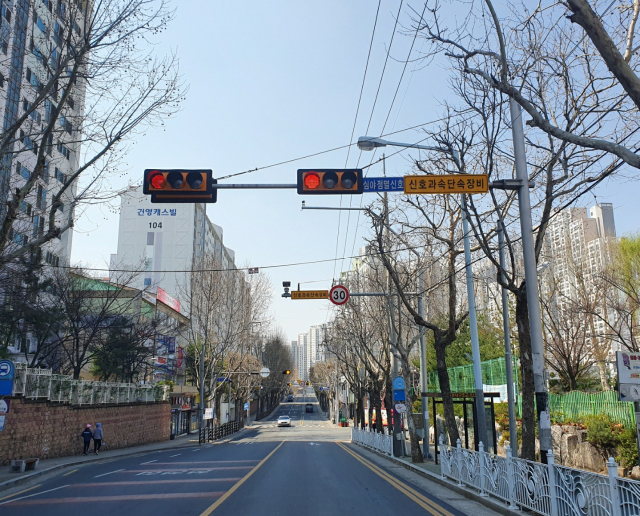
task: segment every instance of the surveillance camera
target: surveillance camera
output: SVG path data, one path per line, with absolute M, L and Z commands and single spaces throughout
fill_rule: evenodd
M 285 287 L 286 288 L 291 286 L 291 282 L 289 281 L 283 281 L 283 287 Z

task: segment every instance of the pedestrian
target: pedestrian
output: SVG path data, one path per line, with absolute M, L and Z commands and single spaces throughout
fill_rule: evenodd
M 91 424 L 87 424 L 85 429 L 84 430 L 81 434 L 83 438 L 84 442 L 84 454 L 87 455 L 89 451 L 92 437 L 93 437 L 93 434 L 91 430 Z
M 96 423 L 96 428 L 93 435 L 94 445 L 94 453 L 97 455 L 100 449 L 102 444 L 103 435 L 103 431 L 102 424 L 100 423 Z

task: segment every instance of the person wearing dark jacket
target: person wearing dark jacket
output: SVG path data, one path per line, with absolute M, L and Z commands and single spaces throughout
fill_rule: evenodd
M 80 434 L 83 438 L 84 442 L 84 449 L 83 453 L 87 456 L 90 448 L 91 442 L 93 435 L 93 434 L 91 430 L 91 425 L 87 423 L 85 430 Z
M 100 423 L 96 423 L 96 428 L 93 434 L 94 446 L 94 453 L 97 455 L 100 449 L 102 444 L 103 434 L 102 424 Z

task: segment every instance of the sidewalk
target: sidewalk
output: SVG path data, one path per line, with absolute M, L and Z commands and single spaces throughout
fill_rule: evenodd
M 87 455 L 80 455 L 40 460 L 36 470 L 22 473 L 10 472 L 10 466 L 0 466 L 0 492 L 21 483 L 27 482 L 31 479 L 60 469 L 92 462 L 129 456 L 168 449 L 200 446 L 197 433 L 180 435 L 173 440 L 113 450 L 106 449 L 97 456 L 93 454 Z M 246 427 L 224 439 L 206 444 L 214 444 L 223 443 L 240 435 L 250 427 Z
M 442 477 L 440 464 L 436 465 L 432 460 L 428 462 L 412 464 L 410 456 L 404 457 L 389 457 L 378 452 L 354 443 L 354 445 L 366 450 L 377 455 L 382 458 L 400 465 L 409 470 L 414 472 L 443 487 L 460 495 L 469 500 L 476 502 L 497 513 L 507 516 L 516 516 L 522 513 L 510 510 L 506 504 L 502 504 L 499 500 L 482 496 L 477 492 L 465 486 L 458 486 L 456 482 Z M 430 451 L 433 453 L 433 444 Z

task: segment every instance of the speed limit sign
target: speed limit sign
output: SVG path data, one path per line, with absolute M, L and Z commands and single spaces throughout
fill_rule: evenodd
M 329 298 L 331 302 L 337 305 L 344 305 L 348 301 L 349 297 L 349 293 L 348 289 L 344 286 L 340 285 L 336 285 L 330 290 L 329 294 Z

